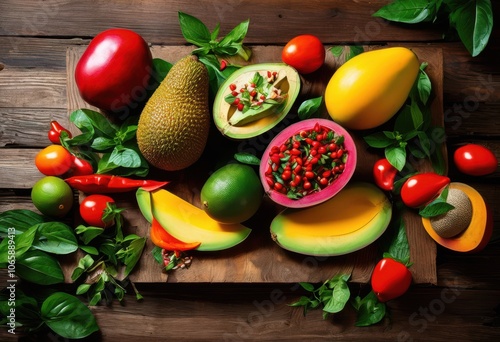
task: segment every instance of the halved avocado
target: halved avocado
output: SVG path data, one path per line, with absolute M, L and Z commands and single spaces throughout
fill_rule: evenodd
M 287 114 L 290 110 L 298 95 L 300 90 L 300 75 L 294 68 L 289 66 L 284 63 L 261 63 L 242 67 L 233 73 L 221 86 L 215 97 L 213 108 L 213 114 L 215 125 L 223 135 L 235 139 L 245 139 L 257 136 L 271 129 L 281 121 Z M 258 72 L 266 81 L 268 77 L 268 71 L 277 73 L 273 85 L 286 95 L 283 103 L 271 105 L 265 103 L 256 110 L 250 111 L 243 113 L 225 100 L 228 95 L 230 96 L 232 91 L 230 85 L 234 84 L 236 91 L 245 87 Z

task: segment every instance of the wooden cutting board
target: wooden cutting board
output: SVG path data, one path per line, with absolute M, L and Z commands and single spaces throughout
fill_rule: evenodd
M 269 229 L 270 222 L 279 209 L 268 201 L 264 201 L 263 206 L 248 225 L 253 230 L 249 237 L 241 244 L 228 250 L 215 252 L 192 252 L 193 262 L 189 269 L 181 269 L 165 274 L 151 256 L 152 243 L 148 240 L 146 247 L 139 264 L 130 279 L 135 282 L 172 282 L 189 283 L 193 282 L 276 283 L 321 282 L 339 273 L 352 273 L 351 282 L 368 283 L 375 263 L 381 258 L 378 241 L 361 250 L 346 255 L 333 257 L 319 257 L 299 255 L 282 249 L 271 240 Z M 426 284 L 436 284 L 436 245 L 424 230 L 419 215 L 414 212 L 409 212 L 404 215 L 410 247 L 412 265 L 410 269 L 415 283 Z M 199 194 L 204 181 L 208 177 L 212 164 L 207 164 L 207 158 L 202 157 L 201 161 L 183 172 L 173 173 L 164 173 L 153 170 L 148 178 L 156 177 L 171 180 L 168 189 L 194 204 L 199 205 Z M 407 46 L 414 50 L 421 62 L 428 62 L 426 71 L 432 81 L 434 96 L 432 106 L 433 124 L 444 126 L 442 101 L 443 87 L 443 58 L 441 49 Z M 343 57 L 336 58 L 328 52 L 325 66 L 316 73 L 301 78 L 301 94 L 296 104 L 305 99 L 322 95 L 328 81 L 333 73 L 343 61 Z M 114 196 L 119 207 L 126 208 L 124 215 L 127 231 L 143 236 L 148 236 L 150 225 L 141 215 L 136 205 L 135 192 Z M 206 154 L 219 155 L 228 146 L 241 150 L 262 152 L 271 136 L 265 134 L 250 141 L 240 142 L 236 145 L 225 138 L 216 130 L 212 130 Z M 68 114 L 79 108 L 94 108 L 85 103 L 80 97 L 74 81 L 74 71 L 76 64 L 85 48 L 86 47 L 70 47 L 67 51 L 67 86 Z M 358 163 L 354 179 L 371 181 L 371 171 L 373 164 L 379 157 L 375 152 L 368 150 L 362 139 L 353 133 L 357 141 Z M 193 50 L 192 46 L 151 46 L 153 56 L 173 63 Z M 281 62 L 281 46 L 253 46 L 253 58 L 247 63 Z M 428 162 L 416 164 L 417 169 L 423 171 L 432 170 Z M 70 272 L 74 267 L 74 261 L 68 261 L 64 268 Z M 78 135 L 78 130 L 70 124 L 68 119 L 67 125 Z M 446 154 L 445 145 L 441 143 L 440 147 Z M 379 47 L 365 47 L 366 50 Z

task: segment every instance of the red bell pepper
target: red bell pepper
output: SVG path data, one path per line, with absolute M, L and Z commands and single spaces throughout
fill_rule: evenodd
M 394 187 L 394 181 L 398 171 L 386 158 L 381 158 L 374 164 L 373 169 L 373 177 L 376 185 L 382 189 L 388 191 L 392 191 Z
M 64 179 L 72 188 L 87 193 L 114 193 L 131 191 L 136 190 L 140 187 L 148 191 L 152 191 L 160 188 L 169 183 L 166 181 L 161 181 L 137 179 L 132 179 L 130 178 L 112 175 L 98 174 L 90 174 L 92 175 L 75 176 Z
M 191 242 L 189 243 L 181 241 L 174 237 L 165 230 L 155 218 L 153 218 L 150 233 L 150 238 L 153 244 L 159 247 L 168 251 L 185 251 L 195 249 L 202 243 L 199 242 Z
M 385 302 L 398 297 L 404 294 L 410 286 L 412 281 L 412 275 L 407 266 L 402 263 L 391 258 L 386 257 L 380 260 L 375 267 L 372 274 L 371 281 L 372 289 L 380 302 Z
M 66 132 L 68 136 L 68 139 L 72 137 L 71 133 L 59 123 L 56 121 L 51 121 L 50 125 L 51 127 L 49 131 L 48 132 L 48 137 L 50 141 L 54 144 L 61 144 L 60 139 L 61 134 L 62 132 Z
M 431 172 L 427 172 L 414 175 L 408 178 L 403 185 L 401 189 L 401 199 L 405 205 L 411 208 L 419 208 L 425 206 L 439 196 L 441 192 L 450 182 L 450 178 Z

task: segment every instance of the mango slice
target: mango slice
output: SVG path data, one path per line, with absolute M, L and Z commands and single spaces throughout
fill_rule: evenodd
M 274 241 L 283 248 L 301 254 L 319 256 L 332 256 L 350 253 L 367 246 L 380 237 L 388 226 L 392 216 L 392 205 L 384 193 L 373 184 L 364 182 L 355 182 L 349 184 L 334 197 L 318 205 L 302 209 L 287 208 L 275 217 L 271 223 L 271 235 Z
M 216 251 L 230 248 L 240 243 L 246 239 L 251 232 L 251 229 L 240 224 L 222 224 L 214 220 L 207 215 L 205 211 L 197 207 L 164 189 L 161 189 L 145 194 L 146 191 L 139 189 L 136 196 L 138 201 L 139 207 L 144 216 L 147 220 L 154 217 L 167 232 L 175 238 L 186 243 L 199 242 L 201 243 L 197 250 L 202 251 Z

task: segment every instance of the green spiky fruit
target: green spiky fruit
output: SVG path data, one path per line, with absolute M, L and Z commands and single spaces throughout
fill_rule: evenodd
M 207 68 L 193 55 L 188 55 L 175 63 L 165 78 L 148 101 L 141 114 L 138 125 L 137 138 L 139 149 L 148 162 L 155 167 L 168 171 L 174 171 L 184 169 L 195 163 L 203 153 L 208 137 L 210 125 L 210 117 L 208 101 L 209 91 L 209 78 Z

